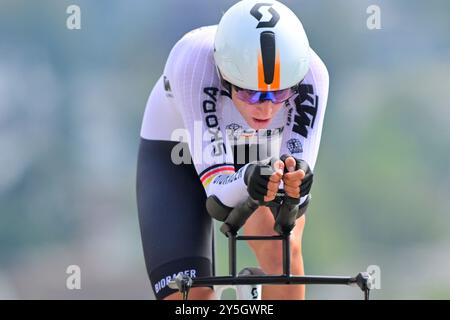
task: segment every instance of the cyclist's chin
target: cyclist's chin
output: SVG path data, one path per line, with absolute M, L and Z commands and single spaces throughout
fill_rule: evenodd
M 250 120 L 250 126 L 254 129 L 258 130 L 259 129 L 266 129 L 270 124 L 272 120 L 272 118 L 270 118 L 264 119 L 251 117 L 249 120 Z

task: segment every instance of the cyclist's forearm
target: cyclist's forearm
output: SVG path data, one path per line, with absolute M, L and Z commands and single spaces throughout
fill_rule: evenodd
M 244 181 L 244 175 L 247 165 L 236 172 L 232 174 L 219 174 L 213 178 L 213 179 L 205 188 L 206 192 L 208 196 L 214 195 L 225 205 L 232 208 L 236 207 L 239 204 L 246 200 L 248 196 L 247 187 Z

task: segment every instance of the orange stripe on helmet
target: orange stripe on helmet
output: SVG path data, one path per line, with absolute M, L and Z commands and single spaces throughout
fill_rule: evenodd
M 262 56 L 261 52 L 259 52 L 258 57 L 258 89 L 261 91 L 266 91 L 268 90 L 268 86 L 265 83 L 264 72 L 264 68 L 263 63 Z
M 279 90 L 280 88 L 280 57 L 279 50 L 277 50 L 275 59 L 274 74 L 273 82 L 269 84 L 265 83 L 264 71 L 264 67 L 261 52 L 259 52 L 258 57 L 258 89 L 261 91 L 272 91 Z
M 280 88 L 280 55 L 279 50 L 277 50 L 275 60 L 275 67 L 273 83 L 272 82 L 271 89 L 274 90 L 279 90 Z

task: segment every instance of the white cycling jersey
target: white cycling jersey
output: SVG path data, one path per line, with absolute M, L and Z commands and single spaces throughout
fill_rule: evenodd
M 329 80 L 327 69 L 322 61 L 311 48 L 310 70 L 299 87 L 299 93 L 292 97 L 274 117 L 266 130 L 254 130 L 248 125 L 234 105 L 228 92 L 221 85 L 216 69 L 213 56 L 214 38 L 217 26 L 209 26 L 193 30 L 180 39 L 172 49 L 165 66 L 164 72 L 153 89 L 148 100 L 141 129 L 141 138 L 149 140 L 180 141 L 188 143 L 190 154 L 200 179 L 208 196 L 214 194 L 227 206 L 234 207 L 247 198 L 248 194 L 244 180 L 245 165 L 235 173 L 235 165 L 272 156 L 278 157 L 287 154 L 306 161 L 313 171 L 317 158 L 328 94 Z M 172 151 L 172 158 L 175 163 L 181 163 L 179 148 Z M 246 146 L 257 146 L 255 154 L 245 155 Z

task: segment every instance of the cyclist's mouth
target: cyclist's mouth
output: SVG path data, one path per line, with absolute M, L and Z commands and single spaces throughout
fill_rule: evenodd
M 269 124 L 269 123 L 271 120 L 271 118 L 263 119 L 252 118 L 254 119 L 252 120 L 259 124 Z

